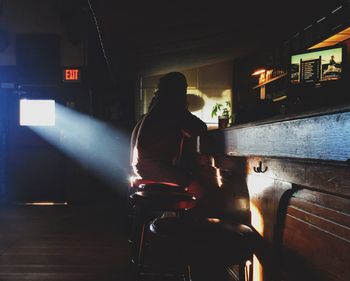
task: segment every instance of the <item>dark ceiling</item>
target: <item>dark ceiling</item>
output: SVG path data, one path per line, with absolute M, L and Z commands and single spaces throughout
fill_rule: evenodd
M 225 1 L 221 0 L 209 1 L 180 0 L 176 1 L 157 0 L 143 1 L 135 1 L 89 0 L 95 13 L 103 43 L 108 57 L 114 70 L 119 73 L 123 71 L 132 72 L 137 71 L 143 75 L 158 74 L 169 70 L 189 68 L 239 57 L 255 52 L 267 50 L 290 38 L 297 32 L 326 15 L 339 6 L 349 2 L 334 0 L 326 1 L 314 0 L 272 1 Z

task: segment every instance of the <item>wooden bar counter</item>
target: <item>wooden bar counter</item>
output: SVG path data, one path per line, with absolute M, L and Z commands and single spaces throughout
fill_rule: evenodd
M 225 207 L 225 212 L 233 214 L 245 206 L 249 209 L 251 222 L 257 233 L 257 238 L 253 263 L 253 280 L 333 280 L 346 281 L 350 280 L 350 105 L 326 110 L 298 114 L 235 126 L 225 129 L 209 131 L 206 135 L 201 137 L 197 150 L 203 155 L 209 156 L 211 160 L 208 165 L 215 169 L 219 183 L 217 187 L 225 196 L 224 202 L 217 204 Z M 248 206 L 239 203 L 249 202 Z

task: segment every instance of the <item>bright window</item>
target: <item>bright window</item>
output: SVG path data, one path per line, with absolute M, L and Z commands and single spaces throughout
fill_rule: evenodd
M 20 99 L 20 126 L 55 126 L 55 100 L 38 100 Z

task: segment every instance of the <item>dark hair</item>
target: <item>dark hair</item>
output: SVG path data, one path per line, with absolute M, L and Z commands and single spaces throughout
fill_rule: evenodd
M 158 90 L 156 93 L 156 98 L 159 102 L 177 107 L 178 106 L 183 107 L 181 106 L 186 106 L 186 94 L 187 84 L 186 77 L 182 73 L 178 72 L 170 72 L 160 78 L 158 85 Z
M 159 91 L 167 90 L 171 90 L 175 87 L 176 88 L 185 88 L 187 87 L 187 83 L 186 78 L 182 73 L 178 72 L 171 72 L 161 77 L 159 81 L 158 88 Z

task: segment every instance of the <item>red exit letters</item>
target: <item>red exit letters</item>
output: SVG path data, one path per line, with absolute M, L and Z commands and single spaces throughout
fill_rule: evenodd
M 79 81 L 80 79 L 80 73 L 79 69 L 65 69 L 64 72 L 64 81 Z

